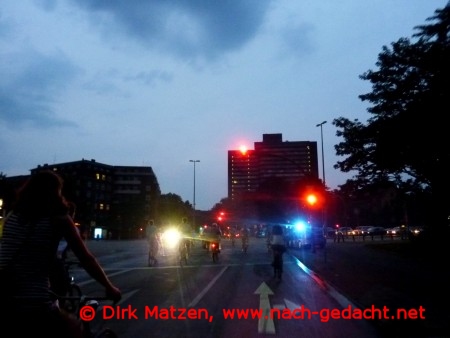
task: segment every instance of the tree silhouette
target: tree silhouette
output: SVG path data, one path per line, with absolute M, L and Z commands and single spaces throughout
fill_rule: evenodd
M 335 167 L 345 172 L 357 171 L 356 180 L 370 184 L 378 180 L 390 180 L 400 187 L 407 182 L 412 186 L 424 189 L 431 189 L 432 205 L 430 220 L 431 229 L 438 233 L 448 228 L 448 218 L 450 207 L 445 197 L 450 188 L 450 144 L 446 136 L 447 127 L 443 120 L 449 114 L 450 84 L 450 6 L 448 3 L 443 9 L 437 9 L 432 17 L 428 18 L 428 24 L 414 27 L 418 32 L 411 38 L 401 38 L 389 47 L 383 45 L 382 52 L 378 55 L 377 70 L 370 70 L 361 75 L 361 79 L 370 81 L 372 85 L 372 92 L 358 96 L 372 105 L 367 110 L 371 116 L 366 123 L 341 117 L 334 120 L 333 124 L 338 128 L 337 135 L 345 140 L 335 146 L 337 156 L 348 156 L 343 160 L 336 163 Z

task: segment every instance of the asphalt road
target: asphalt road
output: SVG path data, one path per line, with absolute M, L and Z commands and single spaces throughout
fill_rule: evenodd
M 450 317 L 448 289 L 450 282 L 448 264 L 443 262 L 446 250 L 438 250 L 432 247 L 425 247 L 406 240 L 384 238 L 384 240 L 377 238 L 373 241 L 368 237 L 364 242 L 360 238 L 354 241 L 350 238 L 343 242 L 328 241 L 326 250 L 318 250 L 314 253 L 310 250 L 302 250 L 295 253 L 303 263 L 335 289 L 361 308 L 367 308 L 373 305 L 379 308 L 385 306 L 391 309 L 418 309 L 423 306 L 425 319 L 391 320 L 385 320 L 377 321 L 377 327 L 381 337 L 450 337 Z
M 450 319 L 448 296 L 446 292 L 450 281 L 447 264 L 437 263 L 444 258 L 435 256 L 442 253 L 436 253 L 432 250 L 421 251 L 408 241 L 392 240 L 386 239 L 373 241 L 367 238 L 365 242 L 348 240 L 337 243 L 329 241 L 325 250 L 301 250 L 289 249 L 289 254 L 299 259 L 304 265 L 309 274 L 325 289 L 335 297 L 340 296 L 362 309 L 372 307 L 380 308 L 385 307 L 394 310 L 403 308 L 411 312 L 422 308 L 425 319 L 385 320 L 376 321 L 377 332 L 380 337 L 450 337 L 449 323 Z M 88 241 L 88 246 L 100 261 L 125 256 L 132 241 Z
M 177 259 L 176 251 L 167 249 L 164 255 L 158 255 L 158 264 L 154 267 L 147 267 L 146 258 L 147 245 L 145 241 L 112 242 L 91 242 L 87 244 L 96 255 L 114 283 L 122 288 L 123 296 L 118 306 L 122 309 L 130 306 L 137 311 L 138 318 L 128 318 L 124 320 L 117 318 L 96 322 L 100 325 L 105 324 L 124 338 L 130 337 L 215 337 L 294 337 L 292 336 L 343 338 L 351 336 L 358 337 L 377 337 L 373 328 L 368 321 L 356 319 L 329 318 L 329 311 L 337 311 L 341 308 L 334 298 L 329 296 L 316 281 L 301 269 L 299 259 L 289 254 L 285 255 L 283 276 L 281 281 L 274 277 L 271 265 L 271 254 L 267 250 L 265 239 L 250 239 L 250 245 L 247 253 L 242 252 L 239 242 L 234 248 L 229 240 L 222 240 L 222 249 L 218 263 L 213 263 L 209 253 L 196 244 L 186 266 L 180 266 Z M 176 308 L 205 309 L 211 316 L 211 320 L 155 320 L 155 316 L 147 318 L 144 310 L 156 306 L 163 310 L 173 306 Z M 101 289 L 90 279 L 78 274 L 75 278 L 86 294 L 96 296 Z M 259 319 L 252 317 L 231 318 L 226 316 L 224 311 L 260 311 L 269 311 Z M 283 317 L 269 317 L 271 311 L 283 312 Z M 305 308 L 305 316 L 301 312 L 301 307 Z

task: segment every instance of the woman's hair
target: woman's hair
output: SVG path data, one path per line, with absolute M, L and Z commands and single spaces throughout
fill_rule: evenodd
M 51 171 L 42 171 L 31 176 L 19 190 L 17 195 L 17 199 L 13 209 L 15 212 L 19 213 L 29 219 L 36 219 L 40 217 L 66 214 L 69 209 L 66 201 L 62 195 L 63 179 L 58 175 Z
M 76 209 L 76 205 L 75 203 L 70 201 L 66 201 L 67 206 L 68 208 L 68 212 L 70 216 L 74 219 L 75 217 Z

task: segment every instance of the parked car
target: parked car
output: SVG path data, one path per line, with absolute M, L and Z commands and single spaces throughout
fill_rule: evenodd
M 330 227 L 326 227 L 325 232 L 325 236 L 328 238 L 334 238 L 336 230 L 334 228 Z
M 423 227 L 417 226 L 411 226 L 410 228 L 409 226 L 409 230 L 410 236 L 419 236 L 423 231 L 424 230 Z
M 386 234 L 392 237 L 395 237 L 400 236 L 401 232 L 401 227 L 399 226 L 395 227 L 386 229 Z
M 355 236 L 356 235 L 367 235 L 367 230 L 372 227 L 370 226 L 359 226 L 354 229 Z
M 316 247 L 320 248 L 324 248 L 326 245 L 326 236 L 324 233 L 324 229 L 321 227 L 314 227 L 313 225 L 308 233 L 309 241 L 308 245 L 314 249 Z
M 286 245 L 289 247 L 298 249 L 309 248 L 314 248 L 318 247 L 321 248 L 325 247 L 326 243 L 326 235 L 324 235 L 324 229 L 321 227 L 309 226 L 309 227 L 300 231 L 297 231 L 293 229 L 290 230 L 285 237 Z
M 375 226 L 367 229 L 367 235 L 370 236 L 385 236 L 386 234 L 386 229 L 383 227 Z
M 353 235 L 353 229 L 350 227 L 342 227 L 337 229 L 336 230 L 336 235 L 350 236 Z
M 264 230 L 258 230 L 256 233 L 256 237 L 259 238 L 265 238 L 266 236 L 266 231 Z
M 308 240 L 307 236 L 306 231 L 297 231 L 293 229 L 290 229 L 287 233 L 286 231 L 285 239 L 286 245 L 291 248 L 302 249 L 302 248 L 307 246 L 308 244 Z

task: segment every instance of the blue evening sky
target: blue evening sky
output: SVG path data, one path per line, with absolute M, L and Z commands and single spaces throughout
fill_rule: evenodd
M 111 165 L 152 166 L 163 193 L 174 193 L 193 203 L 193 163 L 188 160 L 200 160 L 196 165 L 196 209 L 208 210 L 227 195 L 227 151 L 245 144 L 250 148 L 266 133 L 282 133 L 284 141 L 317 141 L 320 159 L 320 129 L 315 126 L 323 120 L 326 183 L 332 190 L 351 177 L 332 168 L 338 159 L 333 146 L 339 142 L 332 120 L 341 116 L 366 122 L 369 115 L 357 96 L 371 91 L 370 84 L 359 79 L 359 75 L 370 69 L 376 69 L 375 64 L 383 46 L 413 34 L 415 26 L 425 24 L 425 20 L 447 4 L 447 0 L 326 0 L 322 1 L 278 0 L 114 0 L 104 1 L 82 0 L 1 0 L 0 8 L 0 172 L 9 176 L 30 174 L 28 170 L 38 165 L 90 159 Z M 320 176 L 323 166 L 319 160 Z

